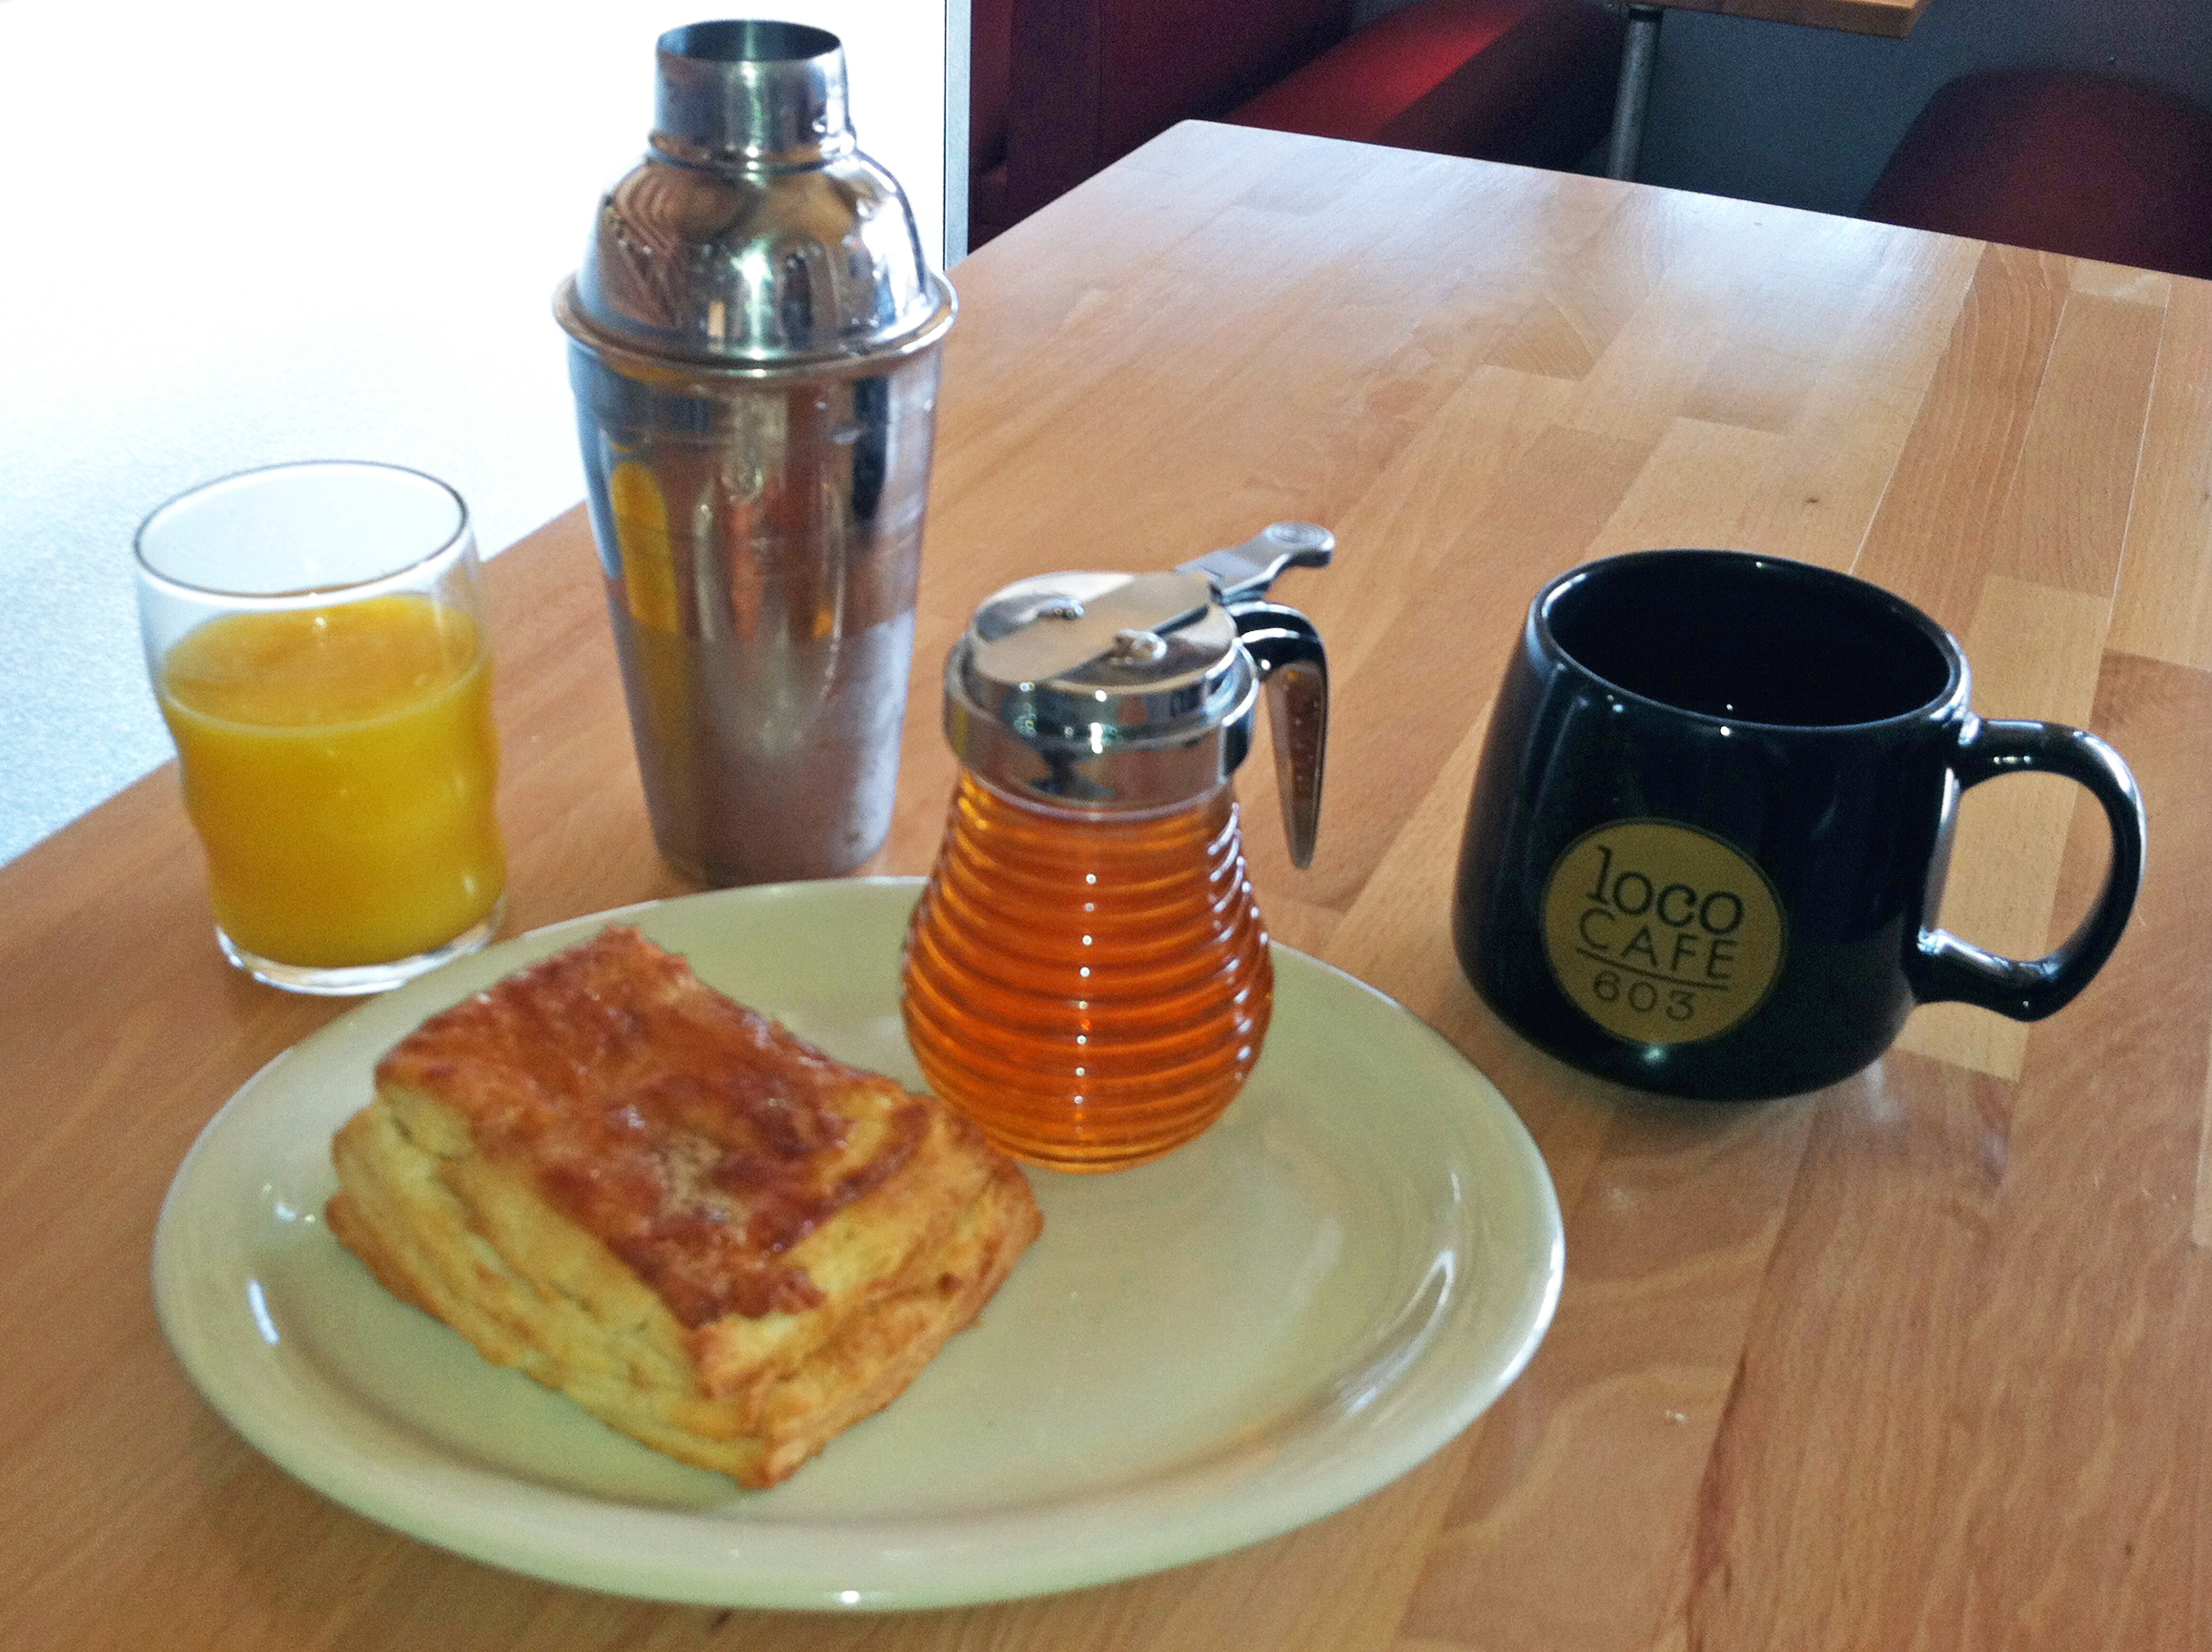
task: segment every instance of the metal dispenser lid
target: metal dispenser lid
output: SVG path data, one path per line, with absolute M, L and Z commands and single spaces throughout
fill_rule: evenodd
M 794 23 L 739 20 L 701 23 L 670 31 L 658 41 L 658 111 L 647 157 L 604 195 L 584 263 L 556 296 L 556 316 L 573 337 L 643 374 L 675 362 L 754 377 L 882 361 L 933 345 L 953 317 L 952 290 L 926 264 L 911 210 L 893 178 L 857 150 L 847 109 L 844 51 L 835 34 Z
M 1259 685 L 1273 666 L 1267 645 L 1258 661 L 1246 642 L 1258 614 L 1269 639 L 1283 616 L 1311 631 L 1295 612 L 1254 601 L 1283 565 L 1326 563 L 1334 537 L 1309 524 L 1282 522 L 1243 545 L 1162 573 L 1061 572 L 1025 580 L 1001 589 L 979 607 L 946 664 L 946 733 L 961 763 L 985 782 L 1034 801 L 1089 809 L 1134 810 L 1169 806 L 1202 796 L 1227 780 L 1248 754 Z M 1318 807 L 1319 748 L 1301 764 Z M 1320 668 L 1318 641 L 1301 640 L 1303 663 Z

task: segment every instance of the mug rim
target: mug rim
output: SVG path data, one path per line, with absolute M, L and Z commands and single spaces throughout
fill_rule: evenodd
M 1590 560 L 1567 569 L 1548 581 L 1530 602 L 1526 624 L 1545 655 L 1570 667 L 1609 693 L 1675 717 L 1714 727 L 1755 728 L 1785 733 L 1833 733 L 1881 729 L 1926 720 L 1967 703 L 1972 676 L 1963 649 L 1951 633 L 1916 605 L 1871 581 L 1817 563 L 1763 553 L 1707 547 L 1651 548 Z M 1887 716 L 1844 723 L 1776 723 L 1756 718 L 1711 713 L 1668 702 L 1624 685 L 1590 665 L 1559 638 L 1552 620 L 1556 606 L 1575 589 L 1632 565 L 1669 561 L 1728 566 L 1758 576 L 1788 580 L 1881 608 L 1932 642 L 1944 662 L 1946 676 L 1943 687 L 1921 703 Z

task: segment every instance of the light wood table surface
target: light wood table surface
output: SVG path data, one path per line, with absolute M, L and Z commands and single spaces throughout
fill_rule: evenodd
M 876 870 L 926 870 L 953 771 L 936 726 L 938 663 L 974 602 L 1010 577 L 1069 565 L 1162 567 L 1284 517 L 1324 521 L 1342 537 L 1339 565 L 1280 587 L 1321 624 L 1336 668 L 1336 725 L 1320 854 L 1306 873 L 1289 868 L 1262 759 L 1243 785 L 1257 886 L 1276 932 L 1407 1002 L 1497 1082 L 1541 1143 L 1567 1214 L 1568 1277 L 1554 1327 L 1526 1375 L 1473 1429 L 1384 1492 L 1291 1537 L 1176 1572 L 1059 1598 L 907 1617 L 787 1617 L 663 1606 L 551 1587 L 420 1546 L 321 1499 L 255 1455 L 195 1396 L 154 1326 L 146 1269 L 161 1193 L 196 1131 L 256 1068 L 338 1010 L 242 980 L 215 952 L 199 857 L 164 770 L 0 872 L 0 1642 L 10 1648 L 272 1649 L 1100 1648 L 1521 1649 L 2201 1648 L 2212 1642 L 2212 1205 L 2203 1162 L 2212 989 L 2212 285 L 1882 226 L 1584 178 L 1235 128 L 1183 125 L 959 265 L 899 817 Z M 1921 603 L 1966 642 L 1984 714 L 2056 718 L 2097 728 L 2135 765 L 2150 807 L 2148 877 L 2131 932 L 2079 1002 L 2033 1028 L 1963 1008 L 1923 1010 L 1877 1067 L 1823 1093 L 1754 1107 L 1659 1103 L 1580 1077 L 1505 1031 L 1463 980 L 1445 936 L 1449 879 L 1489 699 L 1528 597 L 1550 574 L 1600 554 L 1677 544 L 1742 547 L 1852 569 Z M 491 564 L 515 929 L 683 889 L 649 846 L 586 527 L 572 512 Z M 2068 928 L 2102 872 L 2101 816 L 2065 784 L 2025 776 L 1969 794 L 1943 922 L 1985 946 L 2032 954 Z
M 1900 38 L 1908 34 L 1928 6 L 1930 0 L 1651 0 L 1670 10 L 1685 10 L 1866 34 Z

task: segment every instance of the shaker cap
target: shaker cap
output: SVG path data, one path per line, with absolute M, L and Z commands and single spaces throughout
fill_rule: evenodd
M 577 341 L 648 373 L 657 362 L 752 377 L 880 361 L 932 346 L 951 322 L 954 304 L 950 285 L 927 267 L 911 206 L 891 175 L 857 150 L 848 112 L 844 52 L 836 35 L 806 25 L 755 19 L 698 23 L 667 31 L 658 42 L 658 107 L 647 157 L 604 196 L 584 263 L 556 297 L 557 316 Z

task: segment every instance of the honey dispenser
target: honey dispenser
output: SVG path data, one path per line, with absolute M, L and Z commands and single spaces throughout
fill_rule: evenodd
M 1229 1105 L 1258 1059 L 1269 1020 L 1272 981 L 1267 934 L 1249 885 L 1231 778 L 1249 749 L 1260 688 L 1267 687 L 1282 813 L 1295 865 L 1310 863 L 1318 825 L 1327 719 L 1326 655 L 1310 620 L 1263 597 L 1285 567 L 1326 565 L 1334 536 L 1312 523 L 1276 522 L 1245 543 L 1158 573 L 1063 572 L 1019 581 L 980 605 L 945 665 L 945 731 L 962 766 L 939 858 L 911 922 L 902 965 L 906 1030 L 928 1082 L 1014 1156 L 1065 1171 L 1110 1172 L 1153 1160 L 1204 1132 Z

